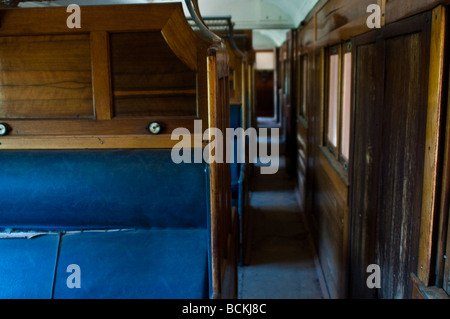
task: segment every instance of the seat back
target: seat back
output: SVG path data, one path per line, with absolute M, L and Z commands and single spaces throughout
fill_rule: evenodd
M 230 107 L 230 128 L 236 129 L 242 126 L 242 122 L 241 118 L 242 116 L 241 111 L 242 109 L 240 104 L 231 104 Z M 240 175 L 240 163 L 238 163 L 238 149 L 239 145 L 238 144 L 237 139 L 235 139 L 234 144 L 234 154 L 233 163 L 230 164 L 231 172 L 231 177 L 232 183 L 236 183 L 239 181 Z
M 170 150 L 147 150 L 75 150 L 17 151 L 0 151 L 0 160 L 2 167 L 0 174 L 0 227 L 25 230 L 63 230 L 129 228 L 206 228 L 207 215 L 204 164 L 175 164 L 171 159 Z

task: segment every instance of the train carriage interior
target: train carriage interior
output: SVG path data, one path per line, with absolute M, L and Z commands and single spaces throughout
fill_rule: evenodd
M 42 1 L 0 0 L 0 299 L 119 299 L 244 300 L 259 299 L 450 299 L 450 129 L 450 0 L 64 0 Z

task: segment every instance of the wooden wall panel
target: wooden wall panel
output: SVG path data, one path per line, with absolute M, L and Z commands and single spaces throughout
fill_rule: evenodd
M 420 15 L 396 24 L 397 20 L 431 9 L 440 3 L 450 3 L 446 1 L 429 0 L 421 1 L 355 1 L 320 1 L 297 32 L 298 55 L 315 51 L 314 63 L 309 68 L 314 69 L 308 89 L 315 95 L 308 106 L 309 114 L 306 125 L 310 128 L 305 139 L 312 141 L 307 156 L 312 165 L 307 167 L 306 173 L 313 176 L 311 184 L 313 201 L 311 212 L 318 234 L 316 241 L 321 257 L 322 268 L 330 280 L 329 288 L 332 295 L 345 294 L 345 287 L 341 287 L 332 268 L 343 269 L 346 262 L 336 256 L 346 258 L 347 242 L 350 250 L 348 275 L 350 296 L 372 298 L 378 296 L 384 298 L 404 297 L 411 296 L 412 288 L 409 278 L 410 274 L 417 271 L 418 248 L 425 145 L 426 102 L 428 91 L 429 42 L 428 31 L 431 15 Z M 319 68 L 323 55 L 316 53 L 329 46 L 355 37 L 360 35 L 364 43 L 355 51 L 354 64 L 357 68 L 355 75 L 353 144 L 351 150 L 355 155 L 350 164 L 350 201 L 333 211 L 334 202 L 343 192 L 326 185 L 337 171 L 330 163 L 321 159 L 321 149 L 323 129 L 323 111 L 324 71 Z M 367 278 L 366 267 L 371 263 L 380 263 L 384 280 L 380 291 L 369 291 L 364 283 Z M 366 8 L 371 4 L 379 4 L 382 8 L 382 29 L 373 31 L 367 27 L 366 20 L 369 15 Z M 331 216 L 345 216 L 350 207 L 351 233 L 347 234 L 344 226 L 340 234 L 337 219 Z M 299 167 L 298 174 L 301 182 L 304 173 Z M 301 142 L 297 147 L 301 155 L 302 149 Z M 299 134 L 299 141 L 304 140 L 303 136 Z M 347 272 L 343 271 L 342 276 L 346 276 Z
M 96 118 L 98 120 L 111 120 L 113 115 L 112 104 L 111 70 L 110 55 L 109 34 L 105 31 L 101 32 L 91 32 L 91 47 L 92 69 L 92 73 L 94 92 L 94 100 L 93 98 Z
M 379 199 L 379 263 L 382 269 L 382 298 L 405 298 L 411 294 L 409 275 L 417 271 L 417 264 L 423 178 L 424 165 L 428 70 L 429 56 L 429 43 L 426 14 L 414 19 L 399 23 L 388 30 L 385 45 L 385 76 L 382 114 L 382 152 L 380 176 L 381 201 Z M 415 27 L 423 29 L 409 33 L 406 29 Z
M 385 19 L 386 23 L 391 23 L 396 21 L 402 18 L 408 17 L 412 15 L 432 9 L 434 6 L 443 1 L 431 0 L 410 1 L 396 0 L 388 0 L 390 1 L 382 0 L 386 2 L 385 7 Z
M 340 42 L 340 41 L 349 39 L 353 36 L 361 34 L 370 31 L 366 24 L 367 16 L 368 18 L 367 8 L 370 4 L 374 4 L 375 0 L 361 0 L 357 1 L 339 0 L 334 1 L 328 1 L 322 8 L 318 9 L 315 19 L 317 24 L 316 29 L 316 45 L 328 45 Z
M 297 125 L 297 162 L 298 192 L 300 205 L 300 209 L 303 213 L 307 210 L 306 203 L 307 171 L 308 159 L 307 132 L 307 128 L 300 121 Z
M 35 36 L 13 37 L 0 37 L 0 56 L 2 62 L 0 66 L 0 118 L 7 119 L 15 119 L 44 118 L 62 119 L 93 118 L 94 112 L 92 98 L 92 82 L 90 50 L 90 40 L 89 35 L 68 35 L 66 36 Z
M 346 267 L 345 254 L 346 250 L 345 243 L 346 239 L 345 228 L 345 224 L 347 219 L 348 195 L 348 189 L 336 172 L 332 168 L 324 155 L 319 155 L 319 162 L 316 169 L 317 179 L 317 200 L 315 208 L 317 210 L 319 259 L 323 268 L 329 291 L 332 298 L 343 298 L 346 293 Z
M 167 116 L 194 116 L 197 114 L 196 103 L 196 97 L 195 93 L 178 94 L 178 95 L 171 94 L 166 97 L 163 92 L 160 96 L 157 92 L 154 96 L 147 92 L 142 92 L 142 94 L 138 94 L 131 96 L 114 96 L 114 102 L 115 116 L 120 117 L 144 117 Z
M 445 129 L 444 156 L 443 160 L 442 181 L 440 212 L 439 231 L 439 235 L 438 239 L 439 241 L 437 254 L 439 257 L 438 261 L 437 280 L 442 282 L 442 286 L 445 292 L 450 296 L 450 258 L 448 258 L 450 255 L 450 108 L 447 107 L 447 111 Z M 444 99 L 447 100 L 447 106 L 450 102 L 450 89 Z M 450 85 L 450 82 L 446 85 Z
M 208 50 L 215 46 L 213 39 L 201 39 L 191 28 L 185 18 L 181 4 L 170 4 L 133 5 L 89 6 L 83 8 L 81 29 L 67 29 L 65 8 L 58 7 L 50 8 L 0 9 L 1 22 L 0 35 L 0 116 L 10 129 L 0 142 L 0 149 L 16 148 L 95 148 L 98 143 L 100 148 L 137 146 L 146 147 L 161 147 L 163 140 L 168 148 L 174 145 L 169 139 L 172 128 L 179 127 L 193 128 L 194 119 L 201 119 L 205 128 L 208 124 L 208 76 L 206 67 Z M 154 136 L 147 130 L 149 123 L 158 121 L 165 137 Z M 223 57 L 224 63 L 219 67 L 228 69 L 228 60 Z
M 444 63 L 446 54 L 444 50 L 445 36 L 446 23 L 447 19 L 446 14 L 446 9 L 443 7 L 438 7 L 432 12 L 431 23 L 431 28 L 429 72 L 427 114 L 426 143 L 427 147 L 425 151 L 425 171 L 423 183 L 423 191 L 421 227 L 421 235 L 419 249 L 419 264 L 418 277 L 425 284 L 429 284 L 434 271 L 432 268 L 432 258 L 433 237 L 438 236 L 434 232 L 438 218 L 439 186 L 441 160 L 443 149 L 440 145 L 441 136 L 445 129 L 440 119 L 446 113 L 442 110 L 444 74 Z
M 297 51 L 300 53 L 307 52 L 313 49 L 314 49 L 314 45 L 316 40 L 316 27 L 315 20 L 313 20 L 309 23 L 308 23 L 301 28 L 297 34 Z
M 377 33 L 372 33 L 369 39 L 357 39 L 354 43 L 355 74 L 354 89 L 355 94 L 354 109 L 354 135 L 353 144 L 354 154 L 351 160 L 352 168 L 350 204 L 351 210 L 351 230 L 349 245 L 350 252 L 349 261 L 349 280 L 351 284 L 349 288 L 349 296 L 356 298 L 372 298 L 376 296 L 376 290 L 368 288 L 366 284 L 367 276 L 366 267 L 376 262 L 375 250 L 376 244 L 376 225 L 378 189 L 377 185 L 376 156 L 379 152 L 380 133 L 378 122 L 380 111 L 377 106 L 378 92 L 377 83 L 381 83 L 379 71 L 380 53 L 375 42 Z
M 197 114 L 196 93 L 196 72 L 192 71 L 182 62 L 176 56 L 168 46 L 160 32 L 147 32 L 143 33 L 120 33 L 111 35 L 111 53 L 114 106 L 114 112 L 116 116 L 148 116 L 175 115 L 188 116 Z

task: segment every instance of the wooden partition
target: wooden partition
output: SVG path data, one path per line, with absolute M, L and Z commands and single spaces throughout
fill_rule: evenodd
M 203 41 L 191 31 L 179 6 L 171 4 L 151 6 L 132 5 L 122 6 L 91 6 L 82 8 L 83 22 L 80 29 L 69 29 L 66 24 L 67 14 L 63 8 L 5 9 L 1 11 L 1 22 L 0 35 L 2 44 L 0 54 L 5 62 L 2 66 L 2 103 L 0 109 L 0 119 L 8 124 L 11 132 L 1 140 L 0 148 L 66 148 L 169 147 L 176 142 L 170 140 L 171 131 L 177 127 L 193 128 L 193 119 L 201 119 L 206 129 L 208 122 L 206 55 L 210 44 Z M 148 127 L 151 122 L 159 122 L 161 130 L 158 134 L 150 134 Z
M 401 1 L 377 1 L 381 9 L 381 29 L 370 30 L 366 22 L 370 14 L 366 9 L 374 1 L 320 1 L 294 34 L 293 95 L 292 103 L 296 106 L 298 196 L 301 208 L 309 222 L 329 293 L 332 298 L 425 298 L 429 296 L 445 296 L 446 264 L 444 260 L 448 225 L 448 182 L 438 174 L 446 171 L 444 134 L 447 100 L 441 96 L 447 89 L 444 51 L 447 39 L 446 29 L 447 11 L 443 5 L 448 1 L 418 1 L 405 4 Z M 368 266 L 374 264 L 381 267 L 381 289 L 367 287 Z M 348 128 L 344 118 L 350 123 L 349 150 L 344 137 Z M 346 111 L 350 102 L 350 118 Z M 289 34 L 285 47 L 291 40 Z
M 222 40 L 207 34 L 198 35 L 189 26 L 180 3 L 98 6 L 81 7 L 81 28 L 68 29 L 66 22 L 69 15 L 64 7 L 19 9 L 0 9 L 0 121 L 7 129 L 6 134 L 0 137 L 0 150 L 17 149 L 102 149 L 171 148 L 180 140 L 171 140 L 171 133 L 176 128 L 187 128 L 194 139 L 194 120 L 201 120 L 203 130 L 216 127 L 224 131 L 228 127 L 227 112 L 229 103 L 228 56 Z M 235 263 L 227 262 L 237 251 L 229 245 L 229 237 L 232 232 L 231 192 L 229 184 L 222 182 L 229 171 L 229 165 L 214 162 L 209 165 L 212 262 L 212 298 L 232 298 L 237 296 L 237 271 Z M 200 144 L 193 147 L 203 147 L 213 140 L 213 136 L 202 137 Z
M 239 125 L 244 131 L 250 127 L 250 103 L 252 103 L 250 88 L 252 84 L 250 81 L 250 65 L 247 56 L 247 52 L 240 49 L 235 41 L 235 35 L 232 22 L 231 17 L 200 17 L 202 21 L 208 29 L 219 37 L 224 40 L 229 60 L 229 87 L 227 92 L 230 105 L 240 108 Z M 239 172 L 234 172 L 237 176 L 231 179 L 235 194 L 232 198 L 236 201 L 234 205 L 237 213 L 233 222 L 233 236 L 231 242 L 239 242 L 240 254 L 239 258 L 241 263 L 246 263 L 246 259 L 249 242 L 248 243 L 249 211 L 249 198 L 251 170 L 249 163 L 249 157 L 247 153 L 245 155 L 245 163 L 233 163 L 233 168 Z M 243 50 L 251 49 L 251 44 L 243 42 Z M 194 21 L 190 19 L 190 23 L 197 32 L 202 32 L 199 28 L 195 26 Z M 247 144 L 245 133 L 240 137 L 243 143 Z M 230 109 L 223 115 L 230 119 Z M 194 2 L 197 15 L 200 11 L 198 5 Z M 245 149 L 249 149 L 246 144 Z
M 246 80 L 248 63 L 247 58 L 247 52 L 241 50 L 237 45 L 234 38 L 234 34 L 233 23 L 230 17 L 202 17 L 202 20 L 209 29 L 218 36 L 223 39 L 229 58 L 229 62 L 230 104 L 238 104 L 242 106 L 242 122 L 245 124 L 248 120 L 248 103 L 247 99 L 249 87 L 248 86 L 248 81 Z

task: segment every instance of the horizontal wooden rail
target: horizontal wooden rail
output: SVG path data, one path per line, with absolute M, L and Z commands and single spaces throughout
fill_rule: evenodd
M 187 89 L 183 90 L 156 90 L 134 91 L 114 91 L 113 94 L 115 97 L 128 96 L 148 96 L 169 95 L 194 95 L 197 93 L 195 89 Z

